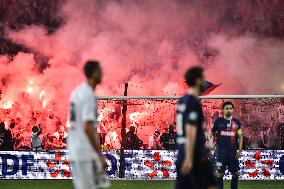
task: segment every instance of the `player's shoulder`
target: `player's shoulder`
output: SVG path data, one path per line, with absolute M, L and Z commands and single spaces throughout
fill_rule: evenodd
M 77 97 L 81 98 L 92 97 L 94 96 L 91 86 L 90 87 L 87 83 L 83 83 L 79 85 L 73 90 L 73 92 L 71 94 L 71 98 Z
M 233 116 L 233 121 L 237 123 L 239 125 L 241 125 L 241 121 L 238 119 L 234 117 Z
M 189 94 L 182 96 L 179 101 L 177 105 L 177 110 L 181 112 L 189 111 L 190 110 L 194 110 L 198 111 L 199 109 L 199 104 L 197 98 L 191 95 L 187 95 Z
M 193 105 L 198 104 L 199 100 L 198 102 L 198 98 L 192 95 L 188 94 L 187 94 L 183 96 L 182 96 L 179 101 L 180 103 L 189 104 L 195 104 Z
M 215 123 L 219 123 L 225 120 L 224 119 L 223 117 L 218 117 L 215 121 Z
M 89 95 L 94 93 L 93 92 L 91 86 L 86 83 L 83 83 L 79 85 L 75 90 L 76 92 L 85 94 Z

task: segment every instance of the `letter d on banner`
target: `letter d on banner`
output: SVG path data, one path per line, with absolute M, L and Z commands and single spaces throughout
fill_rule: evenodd
M 110 170 L 107 171 L 108 176 L 109 175 L 112 175 L 116 173 L 117 169 L 117 160 L 116 159 L 113 155 L 109 154 L 104 155 L 106 156 L 109 161 L 110 159 L 111 165 Z
M 4 177 L 16 174 L 18 172 L 19 168 L 19 161 L 17 157 L 18 156 L 7 154 L 1 154 L 0 156 L 2 160 L 2 176 Z M 8 160 L 12 160 L 13 162 L 10 166 L 10 163 L 8 166 Z

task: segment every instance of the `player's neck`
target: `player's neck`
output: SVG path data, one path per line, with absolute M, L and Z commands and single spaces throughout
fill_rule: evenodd
M 88 83 L 89 87 L 90 85 L 93 90 L 95 89 L 97 84 L 90 80 L 87 80 L 87 85 Z
M 190 87 L 192 88 L 189 88 L 188 94 L 198 97 L 200 93 L 199 94 L 199 89 L 195 87 Z
M 224 119 L 228 120 L 232 120 L 233 118 L 233 116 L 229 116 L 229 117 L 224 116 Z

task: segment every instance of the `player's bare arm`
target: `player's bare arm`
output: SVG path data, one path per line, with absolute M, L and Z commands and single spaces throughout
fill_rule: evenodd
M 239 159 L 241 154 L 241 152 L 243 148 L 243 138 L 242 131 L 240 128 L 237 132 L 237 135 L 239 139 L 239 146 L 238 151 L 236 155 L 236 159 Z
M 209 131 L 209 138 L 211 142 L 212 140 L 212 142 L 209 147 L 211 151 L 212 150 L 215 150 L 216 148 L 216 138 L 217 132 L 215 133 L 211 131 L 210 133 Z
M 194 153 L 195 144 L 197 132 L 197 128 L 196 126 L 191 124 L 187 124 L 185 129 L 186 133 L 186 156 L 182 166 L 182 168 L 181 170 L 184 175 L 188 174 L 190 171 L 191 170 L 193 161 Z
M 96 131 L 93 126 L 93 121 L 89 121 L 85 122 L 85 128 L 84 126 L 85 132 L 93 148 L 97 153 L 100 158 L 100 160 L 103 166 L 106 167 L 107 165 L 106 161 L 101 151 L 98 135 Z

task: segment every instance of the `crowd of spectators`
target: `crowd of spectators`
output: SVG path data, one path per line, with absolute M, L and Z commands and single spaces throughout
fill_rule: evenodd
M 6 129 L 5 127 L 5 123 L 4 122 L 0 122 L 0 151 L 15 151 L 13 150 L 22 151 L 28 151 L 32 150 L 37 151 L 45 151 L 52 150 L 65 149 L 66 145 L 66 141 L 67 133 L 62 131 L 59 131 L 51 134 L 49 133 L 42 133 L 42 128 L 39 126 L 34 126 L 30 135 L 26 133 L 18 133 L 17 131 L 16 135 L 10 128 L 12 127 Z
M 9 107 L 4 107 L 0 108 L 0 150 L 32 150 L 32 149 L 40 151 L 41 150 L 46 150 L 65 149 L 66 143 L 67 133 L 66 122 L 63 115 L 61 118 L 54 113 L 47 109 L 43 109 L 40 111 L 31 111 L 31 105 L 22 106 L 19 104 L 15 103 Z M 32 143 L 38 143 L 35 145 Z M 0 100 L 1 103 L 1 97 Z
M 241 120 L 244 136 L 244 149 L 284 149 L 284 109 L 283 100 L 277 99 L 231 99 L 236 106 L 234 114 L 235 117 Z M 165 136 L 169 130 L 168 126 L 175 128 L 175 106 L 176 100 L 130 100 L 128 108 L 129 112 L 134 112 L 136 115 L 134 124 L 129 119 L 128 126 L 132 125 L 136 126 L 136 130 L 135 134 L 140 141 L 141 139 L 144 143 L 135 149 L 175 149 L 175 147 L 167 147 L 167 143 L 165 143 Z M 104 124 L 98 125 L 106 133 L 103 135 L 108 135 L 108 133 L 116 133 L 119 137 L 121 126 L 121 114 L 118 107 L 118 102 L 114 103 L 117 108 L 109 108 L 113 102 L 107 101 L 102 101 L 98 104 L 101 106 L 100 110 L 110 115 L 115 114 L 117 118 L 113 119 L 110 117 L 104 117 Z M 219 99 L 209 99 L 207 100 L 202 100 L 203 108 L 205 119 L 207 141 L 210 142 L 208 135 L 213 125 L 215 119 L 222 116 L 221 105 L 225 100 Z M 106 141 L 109 149 L 120 149 L 107 142 L 112 142 L 113 140 L 120 142 L 122 138 L 116 137 L 115 139 Z M 140 122 L 137 126 L 136 122 Z M 106 109 L 103 107 L 109 107 Z M 115 128 L 114 125 L 118 125 Z
M 127 129 L 125 149 L 158 149 L 173 150 L 177 148 L 176 139 L 177 135 L 175 130 L 175 106 L 176 100 L 128 100 Z M 7 114 L 7 109 L 0 109 L 1 120 L 0 125 L 0 150 L 50 150 L 65 149 L 67 134 L 66 122 L 61 121 L 60 118 L 52 113 L 46 113 L 42 112 L 32 113 L 30 119 L 25 120 L 17 116 L 14 120 L 10 114 L 17 115 L 14 110 L 9 110 Z M 236 100 L 232 100 L 236 107 L 234 116 L 241 120 L 244 137 L 244 147 L 247 149 L 284 149 L 284 107 L 283 102 L 279 99 L 248 99 Z M 105 149 L 120 149 L 121 145 L 122 101 L 110 100 L 102 100 L 98 102 L 99 112 L 99 123 L 97 127 L 98 133 L 100 134 L 102 147 Z M 205 118 L 206 132 L 206 137 L 213 126 L 214 120 L 222 115 L 220 107 L 224 100 L 221 99 L 202 100 L 203 109 Z

